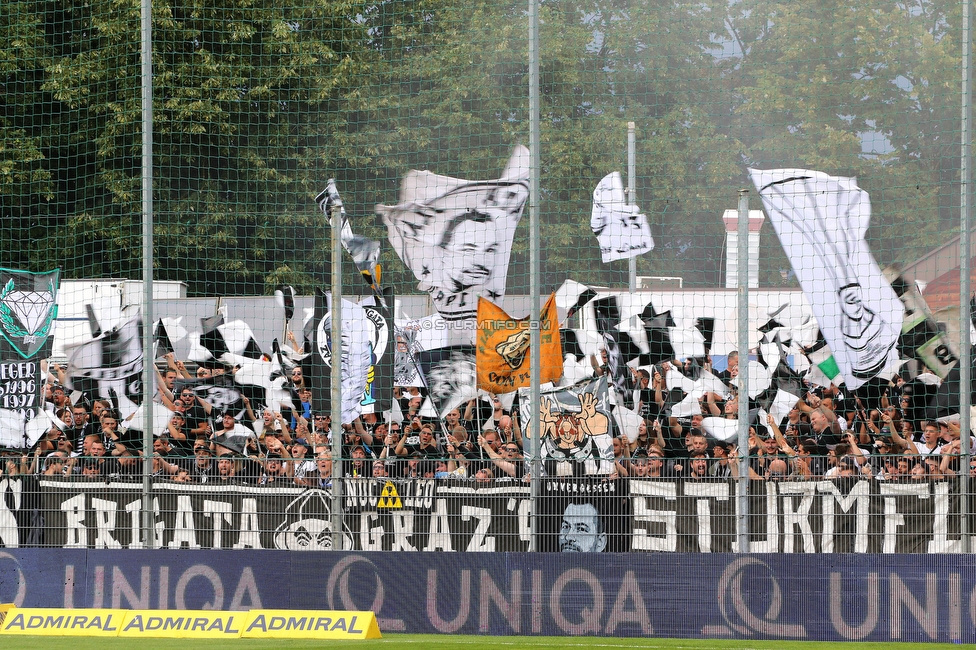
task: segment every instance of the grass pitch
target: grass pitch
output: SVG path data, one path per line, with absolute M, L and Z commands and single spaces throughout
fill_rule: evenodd
M 581 637 L 504 637 L 386 634 L 382 640 L 357 641 L 277 640 L 229 639 L 225 640 L 141 639 L 137 642 L 139 650 L 247 650 L 270 647 L 276 650 L 287 650 L 313 648 L 343 648 L 347 650 L 472 650 L 474 646 L 537 650 L 572 650 L 628 648 L 710 650 L 778 650 L 783 649 L 816 650 L 946 650 L 967 647 L 959 644 L 918 643 L 862 642 L 837 643 L 832 642 L 766 641 L 736 640 Z M 27 650 L 53 648 L 77 650 L 127 650 L 133 647 L 133 640 L 77 637 L 11 637 L 0 637 L 0 645 L 4 650 L 23 649 Z

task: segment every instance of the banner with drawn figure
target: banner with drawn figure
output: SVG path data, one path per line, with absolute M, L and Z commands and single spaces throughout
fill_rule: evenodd
M 53 343 L 52 335 L 58 310 L 57 304 L 60 270 L 56 269 L 42 273 L 0 268 L 0 360 L 29 359 L 44 359 L 50 356 Z
M 478 308 L 477 357 L 478 388 L 494 393 L 506 393 L 529 386 L 531 369 L 530 362 L 530 318 L 512 319 L 502 308 L 481 297 Z M 563 365 L 554 293 L 542 308 L 540 318 L 540 381 L 544 383 L 558 380 L 562 374 Z
M 398 204 L 394 206 L 377 205 L 376 210 L 387 226 L 389 241 L 405 265 L 409 267 L 419 282 L 419 288 L 431 295 L 435 307 L 445 320 L 475 319 L 478 295 L 497 301 L 504 297 L 512 242 L 528 196 L 529 154 L 527 147 L 516 146 L 501 178 L 488 181 L 470 181 L 412 169 L 403 179 Z
M 620 172 L 612 172 L 603 178 L 594 190 L 590 225 L 599 242 L 603 263 L 608 263 L 616 260 L 632 258 L 653 250 L 654 243 L 646 217 L 636 205 L 628 205 Z
M 810 304 L 847 387 L 853 390 L 880 373 L 899 358 L 896 346 L 901 333 L 904 308 L 873 257 L 864 239 L 870 220 L 870 201 L 867 193 L 857 186 L 855 179 L 831 176 L 821 172 L 800 169 L 750 170 L 750 174 L 779 238 Z
M 538 418 L 540 422 L 541 456 L 546 476 L 581 476 L 610 475 L 615 469 L 612 441 L 612 428 L 608 398 L 609 393 L 606 376 L 589 379 L 571 386 L 551 389 L 542 391 L 540 414 L 532 414 L 529 389 L 520 389 L 520 404 L 522 421 L 528 423 L 524 430 L 528 431 Z

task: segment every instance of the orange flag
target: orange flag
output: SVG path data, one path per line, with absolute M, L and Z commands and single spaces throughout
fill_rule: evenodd
M 479 388 L 495 393 L 506 393 L 530 385 L 530 319 L 513 319 L 502 309 L 488 300 L 479 297 L 477 315 L 476 362 Z M 562 355 L 555 300 L 555 294 L 551 294 L 541 311 L 540 320 L 541 363 L 540 379 L 542 383 L 559 379 L 562 374 Z

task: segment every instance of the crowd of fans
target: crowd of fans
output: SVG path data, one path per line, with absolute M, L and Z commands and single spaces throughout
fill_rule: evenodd
M 45 407 L 57 422 L 31 450 L 5 450 L 2 473 L 82 477 L 98 480 L 141 479 L 147 454 L 151 458 L 153 478 L 180 482 L 329 488 L 334 473 L 330 414 L 312 411 L 312 389 L 297 366 L 290 374 L 301 402 L 288 411 L 255 410 L 246 399 L 240 412 L 220 412 L 176 379 L 203 378 L 232 369 L 194 368 L 170 355 L 158 370 L 154 406 L 170 413 L 166 434 L 154 436 L 152 450 L 143 450 L 142 431 L 127 426 L 108 400 L 77 399 L 73 404 L 64 386 L 64 368 L 51 364 L 44 388 Z M 840 386 L 810 387 L 783 420 L 749 423 L 748 475 L 755 480 L 801 480 L 852 477 L 882 481 L 939 481 L 962 473 L 959 423 L 915 419 L 902 396 L 902 380 L 896 377 L 871 409 Z M 422 388 L 394 387 L 401 417 L 384 419 L 383 414 L 365 414 L 341 428 L 341 476 L 386 479 L 430 478 L 473 481 L 480 486 L 500 482 L 529 482 L 530 475 L 518 413 L 507 410 L 499 397 L 472 400 L 440 419 L 421 416 L 425 395 Z M 709 392 L 700 399 L 702 413 L 689 418 L 672 418 L 668 408 L 668 362 L 649 369 L 633 369 L 627 393 L 619 398 L 641 416 L 635 431 L 622 431 L 615 422 L 610 430 L 614 459 L 611 477 L 706 479 L 737 479 L 741 451 L 734 441 L 719 441 L 704 433 L 703 417 L 738 418 L 735 384 L 739 360 L 734 352 L 728 359 L 728 369 L 716 375 L 726 384 L 726 393 Z M 606 373 L 607 366 L 593 359 L 594 373 Z M 976 459 L 967 470 L 976 477 Z

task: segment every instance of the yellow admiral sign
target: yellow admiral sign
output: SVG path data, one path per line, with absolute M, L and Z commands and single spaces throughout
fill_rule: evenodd
M 234 612 L 187 610 L 141 610 L 21 608 L 5 605 L 0 607 L 0 635 L 96 636 L 161 638 L 275 638 L 324 639 L 372 639 L 381 637 L 374 613 L 318 610 L 252 610 L 248 612 Z
M 235 638 L 240 637 L 242 626 L 249 612 L 189 611 L 159 610 L 135 610 L 128 612 L 118 634 L 122 637 L 204 638 Z
M 382 638 L 373 612 L 328 611 L 324 610 L 252 610 L 249 614 L 242 634 L 242 638 L 303 638 L 326 639 L 367 639 Z
M 116 636 L 127 612 L 123 610 L 101 609 L 60 609 L 20 608 L 14 607 L 7 610 L 0 629 L 0 634 L 25 635 L 80 636 Z

